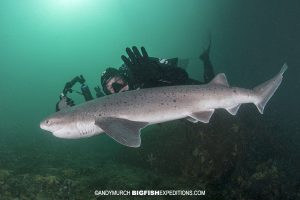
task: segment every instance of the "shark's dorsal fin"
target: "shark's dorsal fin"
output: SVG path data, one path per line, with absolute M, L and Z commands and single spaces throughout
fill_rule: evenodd
M 116 141 L 126 146 L 131 147 L 138 147 L 141 145 L 140 130 L 149 124 L 148 122 L 144 122 L 132 121 L 125 119 L 121 118 L 107 117 L 102 117 L 95 121 L 95 125 L 99 126 L 105 133 Z
M 225 86 L 229 87 L 229 85 L 225 74 L 223 73 L 219 73 L 221 74 L 217 74 L 211 81 L 210 84 L 216 84 Z

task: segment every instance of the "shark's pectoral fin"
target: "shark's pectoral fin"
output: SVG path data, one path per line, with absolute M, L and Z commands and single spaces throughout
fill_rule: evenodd
M 95 125 L 99 126 L 105 133 L 116 141 L 126 146 L 131 147 L 139 147 L 141 144 L 140 130 L 145 127 L 149 124 L 148 122 L 144 122 L 132 121 L 126 119 L 110 117 L 105 117 L 99 119 L 95 121 Z
M 204 123 L 208 123 L 211 117 L 214 112 L 214 111 L 212 108 L 211 110 L 203 111 L 190 114 L 189 117 L 190 117 L 196 120 Z
M 238 104 L 238 105 L 228 108 L 225 109 L 232 115 L 236 115 L 241 105 L 242 104 Z

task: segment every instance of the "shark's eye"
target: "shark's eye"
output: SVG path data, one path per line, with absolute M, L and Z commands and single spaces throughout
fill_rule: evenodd
M 49 126 L 50 122 L 49 120 L 48 120 L 46 120 L 46 124 L 48 124 Z

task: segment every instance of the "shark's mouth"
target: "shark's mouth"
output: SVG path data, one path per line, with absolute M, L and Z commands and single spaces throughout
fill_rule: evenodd
M 60 138 L 74 138 L 71 133 L 71 131 L 68 131 L 63 128 L 62 128 L 60 129 L 59 129 L 55 131 L 52 132 L 53 136 Z
M 52 134 L 57 137 L 61 137 L 62 133 L 63 133 L 63 129 L 59 129 L 55 131 L 52 131 Z

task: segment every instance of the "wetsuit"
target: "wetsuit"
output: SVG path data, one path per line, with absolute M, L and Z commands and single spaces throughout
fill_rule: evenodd
M 189 77 L 186 71 L 178 66 L 178 58 L 168 59 L 161 59 L 149 57 L 146 51 L 142 46 L 140 53 L 136 47 L 131 48 L 133 49 L 127 48 L 126 50 L 128 57 L 123 56 L 121 57 L 124 63 L 119 69 L 119 73 L 123 76 L 128 83 L 130 89 L 147 88 L 164 86 L 179 85 L 202 84 L 206 83 L 213 79 L 214 73 L 213 67 L 209 58 L 209 55 L 210 45 L 209 48 L 203 52 L 200 57 L 204 64 L 204 82 L 203 82 L 189 78 Z

